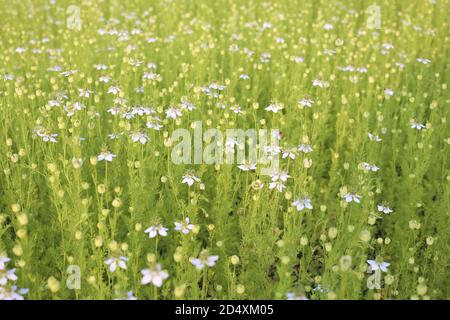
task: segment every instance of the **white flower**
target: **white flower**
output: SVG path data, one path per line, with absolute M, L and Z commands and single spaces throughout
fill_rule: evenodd
M 368 163 L 365 162 L 361 164 L 364 169 L 364 170 L 368 171 L 372 171 L 375 172 L 379 170 L 379 167 L 375 166 L 377 165 L 372 165 Z
M 51 67 L 47 69 L 47 71 L 52 72 L 59 72 L 63 69 L 62 68 L 60 65 L 56 65 L 56 66 Z
M 293 151 L 289 150 L 284 150 L 282 154 L 282 157 L 283 159 L 288 157 L 292 159 L 293 161 L 296 157 L 296 155 Z
M 267 22 L 267 21 L 263 23 L 262 28 L 264 29 L 268 29 L 272 28 L 272 26 L 271 22 Z
M 191 111 L 197 108 L 196 107 L 194 104 L 189 102 L 185 100 L 184 99 L 181 103 L 181 109 Z
M 115 86 L 110 86 L 108 89 L 107 93 L 110 93 L 116 95 L 120 92 L 120 88 L 119 88 Z
M 302 294 L 301 296 L 297 296 L 296 294 L 292 292 L 288 292 L 287 294 L 286 292 L 286 296 L 287 300 L 307 300 L 309 299 L 304 296 Z
M 135 67 L 140 67 L 138 66 L 142 65 L 143 61 L 139 60 L 136 60 L 132 58 L 130 58 L 128 62 L 128 64 Z M 132 30 L 135 32 L 131 34 L 139 34 L 140 33 L 135 33 L 136 31 L 137 30 Z
M 68 77 L 72 75 L 77 73 L 79 71 L 75 70 L 69 70 L 67 71 L 61 72 L 60 74 L 66 77 Z
M 319 284 L 317 285 L 313 288 L 313 291 L 317 291 L 322 293 L 327 292 L 329 292 L 329 290 L 325 288 L 324 288 Z
M 141 281 L 142 284 L 145 285 L 151 283 L 157 287 L 161 287 L 163 283 L 163 281 L 169 277 L 169 274 L 164 270 L 162 270 L 162 266 L 158 263 L 154 268 L 149 268 L 141 270 L 143 277 Z
M 331 56 L 337 53 L 336 52 L 335 50 L 328 49 L 324 49 L 323 52 L 324 55 L 328 55 Z M 328 84 L 324 83 L 324 87 L 325 86 Z
M 15 274 L 15 268 L 8 270 L 0 270 L 0 284 L 1 286 L 5 286 L 7 284 L 8 280 L 11 281 L 15 281 L 18 279 L 16 275 Z
M 85 108 L 85 105 L 79 102 L 74 102 L 72 106 L 75 111 L 79 111 Z
M 251 171 L 256 170 L 256 164 L 247 164 L 243 163 L 245 164 L 238 165 L 238 168 L 243 171 Z
M 375 260 L 367 260 L 367 262 L 370 266 L 372 271 L 380 270 L 384 272 L 386 272 L 388 271 L 387 268 L 391 264 L 383 261 L 379 262 Z
M 157 118 L 155 118 L 151 120 L 153 121 L 148 121 L 146 124 L 147 128 L 153 129 L 159 131 L 163 126 L 159 123 L 161 120 Z
M 325 83 L 325 82 L 321 80 L 316 79 L 312 81 L 312 85 L 315 87 L 317 87 L 324 88 L 326 84 Z
M 352 65 L 348 65 L 350 66 L 338 67 L 339 70 L 347 72 L 353 72 L 354 70 L 354 66 Z
M 368 136 L 371 141 L 381 142 L 383 140 L 377 135 L 373 135 L 372 133 L 368 133 Z
M 114 256 L 113 256 L 105 260 L 105 265 L 106 263 L 109 267 L 109 270 L 114 273 L 117 268 L 118 267 L 125 270 L 127 269 L 126 261 L 127 263 L 128 259 L 129 258 L 122 256 L 118 256 L 120 257 Z
M 274 103 L 272 104 L 271 104 L 265 108 L 265 110 L 270 111 L 274 113 L 277 113 L 283 109 L 283 106 L 279 104 L 275 103 Z
M 282 172 L 275 173 L 271 175 L 271 177 L 273 182 L 280 180 L 284 182 L 286 182 L 288 178 L 292 177 L 288 175 L 286 171 L 280 171 Z
M 332 24 L 328 23 L 327 23 L 322 27 L 326 30 L 332 30 L 334 28 Z
M 131 113 L 134 115 L 140 115 L 138 116 L 149 115 L 154 114 L 155 112 L 152 108 L 146 107 L 137 106 L 132 108 Z
M 148 140 L 148 138 L 147 134 L 140 132 L 132 132 L 130 135 L 131 140 L 134 142 L 140 142 L 142 144 L 146 144 Z
M 210 88 L 206 87 L 202 87 L 201 90 L 204 93 L 208 96 L 218 97 L 219 95 L 216 93 L 212 93 Z
M 28 289 L 19 289 L 17 293 L 17 286 L 13 285 L 8 288 L 6 287 L 0 287 L 0 300 L 24 300 L 24 299 L 23 295 L 28 293 Z
M 431 60 L 424 58 L 417 58 L 417 61 L 423 64 L 427 64 L 431 62 Z
M 51 107 L 59 107 L 61 104 L 61 102 L 57 100 L 49 100 L 48 102 L 48 106 Z
M 121 112 L 121 108 L 116 106 L 117 107 L 112 107 L 107 110 L 107 112 L 113 114 L 111 115 L 116 115 L 120 113 Z
M 143 79 L 150 80 L 154 80 L 158 81 L 162 79 L 161 75 L 157 73 L 148 72 L 144 72 L 143 77 Z
M 241 74 L 239 78 L 245 80 L 250 79 L 250 76 L 246 74 Z
M 112 140 L 117 139 L 119 139 L 122 134 L 123 133 L 116 134 L 118 133 L 110 133 L 112 134 L 108 134 L 108 138 Z
M 300 144 L 297 149 L 299 152 L 308 153 L 312 152 L 313 150 L 314 149 L 310 146 L 312 145 L 306 144 Z
M 394 95 L 394 91 L 392 89 L 386 88 L 384 91 L 385 95 L 389 96 L 393 96 Z
M 296 206 L 297 211 L 301 211 L 305 209 L 305 208 L 309 209 L 313 209 L 310 198 L 306 196 L 305 197 L 295 200 L 292 204 L 295 208 Z
M 186 217 L 184 221 L 179 222 L 175 222 L 175 229 L 176 231 L 180 231 L 184 234 L 188 234 L 194 227 L 194 225 L 192 224 L 190 224 L 190 220 L 189 217 Z
M 90 96 L 90 95 L 94 92 L 90 90 L 86 90 L 81 88 L 77 90 L 79 90 L 79 95 L 80 97 L 84 97 L 89 98 Z
M 129 101 L 127 99 L 119 97 L 119 96 L 115 97 L 113 100 L 114 104 L 121 105 L 127 105 L 125 104 Z
M 102 151 L 97 157 L 98 161 L 102 161 L 105 160 L 109 162 L 112 162 L 113 158 L 117 157 L 115 156 L 117 155 L 110 153 L 112 152 L 106 151 Z
M 124 118 L 128 120 L 134 118 L 135 116 L 135 114 L 131 111 L 127 112 L 125 112 L 122 116 L 122 118 Z
M 50 142 L 55 143 L 57 142 L 56 137 L 59 135 L 57 134 L 52 134 L 42 133 L 38 132 L 37 134 L 41 137 L 44 142 Z
M 388 50 L 390 50 L 394 48 L 394 45 L 391 43 L 383 43 L 382 45 L 383 49 Z
M 273 145 L 267 146 L 264 148 L 265 152 L 269 155 L 274 156 L 280 153 L 282 150 L 280 146 L 276 144 L 271 144 Z
M 298 102 L 302 107 L 306 107 L 311 108 L 314 103 L 311 99 L 307 98 L 304 98 Z
M 348 193 L 343 196 L 344 200 L 348 203 L 353 202 L 360 203 L 360 200 L 362 197 L 356 194 L 355 194 Z
M 68 117 L 72 117 L 76 112 L 81 110 L 86 107 L 81 103 L 79 102 L 76 102 L 72 104 L 68 103 L 68 104 L 64 106 L 64 110 L 65 110 Z
M 167 229 L 160 224 L 149 227 L 144 232 L 144 233 L 148 233 L 149 237 L 149 238 L 153 238 L 157 236 L 159 233 L 159 235 L 164 237 L 167 236 L 168 227 Z
M 186 174 L 182 176 L 182 183 L 184 183 L 190 186 L 191 186 L 195 183 L 193 182 L 200 182 L 201 180 L 197 177 L 190 173 L 186 173 Z
M 111 77 L 107 76 L 100 76 L 99 78 L 99 82 L 108 83 L 111 81 Z
M 286 189 L 286 186 L 280 181 L 274 181 L 276 182 L 271 182 L 269 185 L 269 189 L 274 189 L 274 188 L 280 192 L 282 192 L 285 187 Z
M 416 122 L 411 122 L 411 128 L 419 130 L 419 131 L 427 127 L 424 124 Z
M 362 73 L 367 73 L 368 71 L 369 70 L 365 67 L 359 67 L 361 68 L 357 68 L 357 72 Z
M 383 205 L 377 205 L 377 209 L 379 212 L 383 212 L 384 214 L 388 214 L 393 212 L 393 210 L 387 206 Z
M 178 117 L 182 115 L 181 111 L 179 109 L 174 107 L 171 107 L 167 109 L 165 113 L 166 113 L 166 118 L 176 119 Z
M 4 78 L 6 81 L 10 81 L 14 79 L 14 75 L 12 74 L 6 74 L 5 73 Z
M 226 87 L 225 85 L 222 85 L 212 82 L 209 86 L 210 89 L 214 89 L 219 91 L 223 91 Z
M 230 110 L 237 114 L 241 114 L 245 111 L 242 111 L 241 107 L 238 105 L 230 107 Z
M 198 258 L 191 258 L 190 260 L 193 265 L 198 269 L 200 270 L 204 268 L 206 266 L 210 267 L 214 266 L 219 258 L 217 255 L 209 256 L 207 250 L 202 250 Z
M 6 256 L 0 255 L 0 270 L 4 270 L 6 268 L 6 264 L 10 261 L 10 260 L 11 259 Z
M 96 64 L 95 63 L 94 68 L 99 71 L 102 70 L 107 70 L 108 68 L 106 65 L 102 64 Z

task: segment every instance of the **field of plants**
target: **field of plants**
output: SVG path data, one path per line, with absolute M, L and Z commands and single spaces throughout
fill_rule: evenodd
M 447 120 L 450 104 L 449 0 L 351 0 L 347 1 L 293 0 L 151 0 L 77 0 L 0 0 L 0 299 L 425 299 L 448 299 L 450 295 L 449 267 L 450 219 L 450 128 Z M 267 174 L 261 161 L 205 161 L 207 131 L 224 133 L 209 146 L 227 145 L 224 153 L 234 155 L 256 142 L 245 136 L 243 140 L 224 137 L 228 129 L 271 131 L 267 147 L 260 141 L 253 146 L 279 165 Z M 181 129 L 192 134 L 191 144 L 178 150 L 174 133 Z M 175 161 L 173 156 L 190 153 L 189 161 Z

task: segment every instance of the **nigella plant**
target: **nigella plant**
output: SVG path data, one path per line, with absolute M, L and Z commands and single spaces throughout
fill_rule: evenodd
M 0 300 L 46 299 L 143 300 L 212 300 L 335 300 L 448 299 L 448 212 L 450 195 L 449 72 L 449 0 L 408 1 L 400 0 L 366 4 L 362 1 L 318 0 L 122 1 L 46 1 L 0 0 Z

